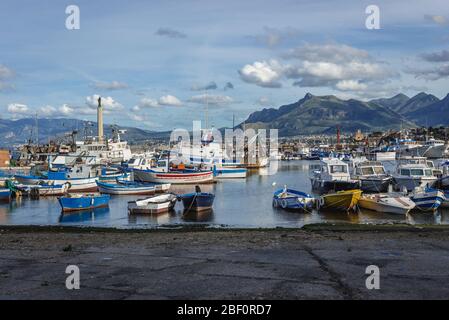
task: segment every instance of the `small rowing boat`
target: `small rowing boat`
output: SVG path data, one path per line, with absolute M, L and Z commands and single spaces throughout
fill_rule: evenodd
M 97 181 L 98 188 L 100 193 L 106 194 L 121 195 L 144 195 L 153 194 L 157 192 L 162 192 L 167 190 L 171 186 L 163 185 L 150 184 L 134 183 L 130 183 L 124 184 L 118 183 L 116 184 L 99 182 Z
M 282 189 L 280 189 L 275 192 L 273 198 L 273 207 L 277 208 L 280 207 L 287 210 L 298 210 L 311 211 L 315 203 L 315 198 L 308 194 L 303 192 L 291 189 L 285 187 Z
M 411 200 L 416 204 L 416 208 L 422 211 L 432 211 L 430 212 L 436 211 L 445 200 L 445 196 L 443 192 L 439 190 L 430 188 L 425 188 L 424 190 L 420 189 L 413 192 L 410 196 Z
M 167 212 L 173 208 L 177 200 L 176 195 L 172 194 L 166 194 L 160 195 L 150 197 L 145 199 L 141 199 L 134 201 L 128 202 L 128 210 L 129 214 L 151 214 L 158 213 Z
M 197 187 L 196 185 L 194 193 L 184 194 L 178 197 L 183 203 L 185 211 L 203 211 L 212 209 L 213 204 L 215 195 L 211 193 L 202 192 L 198 185 Z
M 120 185 L 129 186 L 133 187 L 134 186 L 152 186 L 155 188 L 155 192 L 158 193 L 166 192 L 170 189 L 171 185 L 170 183 L 145 183 L 120 179 L 117 179 L 116 182 Z
M 63 212 L 72 211 L 76 211 L 92 209 L 108 206 L 110 196 L 106 194 L 107 195 L 102 195 L 98 193 L 94 193 L 90 194 L 69 194 L 58 199 L 61 206 Z
M 318 202 L 319 208 L 328 209 L 333 209 L 345 211 L 354 210 L 358 202 L 361 197 L 362 191 L 359 189 L 354 189 L 352 190 L 338 191 L 338 192 L 325 195 L 321 196 Z
M 408 197 L 400 193 L 386 193 L 382 194 L 364 194 L 357 203 L 361 208 L 368 209 L 379 212 L 386 213 L 405 215 L 406 214 L 415 207 L 415 203 Z

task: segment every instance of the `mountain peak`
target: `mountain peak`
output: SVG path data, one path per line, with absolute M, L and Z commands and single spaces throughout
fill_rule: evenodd
M 310 99 L 314 97 L 314 95 L 312 95 L 312 94 L 308 92 L 307 94 L 306 92 L 306 96 L 305 94 L 304 99 Z

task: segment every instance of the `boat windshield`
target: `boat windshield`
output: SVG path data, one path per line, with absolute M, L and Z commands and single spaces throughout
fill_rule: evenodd
M 412 176 L 423 176 L 424 174 L 424 173 L 423 169 L 410 169 L 410 172 Z
M 380 166 L 376 167 L 374 167 L 374 172 L 377 174 L 385 174 L 385 170 L 384 167 Z
M 426 169 L 425 171 L 425 175 L 428 176 L 433 176 L 433 173 L 431 169 Z
M 363 175 L 373 175 L 374 173 L 374 171 L 373 167 L 365 167 L 361 168 L 361 171 Z
M 133 158 L 129 160 L 128 163 L 128 164 L 132 164 L 131 165 L 136 163 L 137 159 Z
M 347 167 L 343 165 L 331 165 L 330 168 L 331 173 L 347 173 Z

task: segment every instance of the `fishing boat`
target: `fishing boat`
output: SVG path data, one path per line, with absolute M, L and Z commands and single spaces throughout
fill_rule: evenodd
M 378 161 L 365 161 L 367 162 L 356 163 L 353 178 L 360 181 L 360 189 L 365 192 L 378 192 L 382 193 L 387 191 L 389 186 L 392 182 L 392 177 L 386 173 L 385 169 L 382 163 Z
M 98 188 L 100 193 L 106 194 L 121 195 L 138 195 L 153 194 L 157 192 L 162 192 L 166 191 L 170 188 L 169 184 L 162 185 L 150 184 L 139 183 L 130 181 L 126 183 L 118 183 L 114 184 L 110 183 L 106 183 L 97 181 Z
M 326 158 L 321 160 L 319 164 L 310 166 L 310 179 L 312 186 L 312 190 L 313 190 L 321 194 L 338 191 L 358 189 L 360 186 L 360 182 L 356 180 L 351 179 L 349 171 L 348 164 L 336 158 Z
M 9 182 L 8 183 L 9 188 L 15 192 L 21 195 L 33 196 L 58 196 L 63 195 L 69 191 L 70 186 L 68 183 L 62 184 L 49 184 L 44 181 L 40 181 L 38 184 L 32 185 L 19 184 L 15 183 Z
M 128 210 L 129 214 L 151 214 L 158 213 L 167 212 L 173 208 L 177 200 L 176 195 L 172 194 L 166 194 L 162 195 L 153 196 L 148 198 L 128 202 Z
M 381 194 L 363 194 L 359 200 L 358 204 L 361 208 L 368 209 L 379 212 L 383 213 L 387 213 L 404 215 L 406 214 L 415 207 L 415 203 L 408 197 L 400 193 L 383 193 Z
M 101 182 L 105 182 L 105 183 L 109 182 L 113 182 L 117 179 L 124 179 L 128 178 L 129 174 L 117 168 L 102 168 L 101 174 L 98 179 Z
M 405 190 L 409 192 L 414 190 L 416 187 L 420 188 L 424 187 L 429 184 L 430 185 L 437 181 L 438 178 L 434 175 L 432 168 L 422 163 L 412 164 L 414 163 L 407 163 L 403 164 L 398 164 L 396 173 L 392 175 L 393 177 L 393 181 L 397 190 Z
M 359 189 L 350 190 L 340 191 L 334 193 L 328 194 L 321 196 L 318 202 L 318 207 L 325 209 L 332 209 L 345 211 L 354 210 L 358 202 L 361 197 L 362 191 Z
M 76 211 L 92 209 L 109 206 L 108 205 L 110 199 L 110 195 L 106 194 L 107 195 L 102 195 L 98 193 L 93 193 L 91 194 L 69 194 L 65 196 L 58 198 L 60 204 L 63 212 L 72 211 Z
M 178 196 L 178 199 L 182 201 L 184 206 L 185 211 L 201 211 L 213 209 L 212 208 L 215 196 L 215 194 L 202 192 L 198 185 L 197 187 L 196 185 L 194 193 L 185 194 Z
M 284 189 L 280 189 L 275 192 L 273 198 L 273 207 L 277 208 L 279 207 L 283 209 L 292 210 L 296 210 L 311 211 L 315 203 L 315 198 L 308 194 L 303 192 L 292 189 L 288 189 L 287 187 L 282 188 Z
M 83 165 L 79 166 L 75 166 L 70 168 L 59 168 L 55 171 L 51 170 L 42 173 L 38 175 L 15 175 L 14 177 L 18 183 L 26 185 L 36 185 L 41 183 L 51 185 L 58 185 L 69 184 L 71 192 L 77 192 L 96 191 L 97 189 L 96 181 L 99 179 L 92 167 Z
M 9 202 L 11 198 L 11 190 L 8 188 L 0 188 L 0 201 L 5 202 Z
M 417 188 L 410 194 L 410 199 L 416 204 L 416 208 L 422 211 L 436 211 L 440 206 L 446 199 L 444 193 L 440 190 L 429 188 Z
M 170 170 L 168 166 L 168 160 L 164 159 L 158 161 L 158 166 L 150 169 L 140 170 L 142 169 L 133 169 L 134 179 L 135 181 L 155 183 L 185 184 L 204 183 L 212 183 L 214 180 L 214 176 L 212 171 L 205 171 L 185 169 L 186 170 Z

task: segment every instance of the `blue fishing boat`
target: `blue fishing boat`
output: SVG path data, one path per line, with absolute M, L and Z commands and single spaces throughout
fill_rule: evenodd
M 273 207 L 277 208 L 279 207 L 283 209 L 292 210 L 298 210 L 311 211 L 315 203 L 315 198 L 308 194 L 303 192 L 292 189 L 288 189 L 287 187 L 282 188 L 284 189 L 280 189 L 275 192 L 273 198 Z
M 185 211 L 203 211 L 212 209 L 213 204 L 215 195 L 211 193 L 202 192 L 198 185 L 194 188 L 196 189 L 194 193 L 185 194 L 178 196 L 178 200 L 182 200 Z
M 70 211 L 76 211 L 92 209 L 108 206 L 110 195 L 106 194 L 107 195 L 102 195 L 98 193 L 91 194 L 68 194 L 67 196 L 61 197 L 58 199 L 63 211 L 65 212 Z
M 97 181 L 97 183 L 100 193 L 106 194 L 121 195 L 140 195 L 153 194 L 157 192 L 165 192 L 170 188 L 170 184 L 150 184 L 140 183 L 129 181 L 122 183 L 118 183 L 114 184 L 110 183 L 106 183 Z
M 0 188 L 0 201 L 4 201 L 9 202 L 11 198 L 11 190 L 7 188 Z
M 438 209 L 442 203 L 446 200 L 445 195 L 442 191 L 428 187 L 423 190 L 414 192 L 410 195 L 410 199 L 416 204 L 416 208 L 422 211 L 434 211 Z

